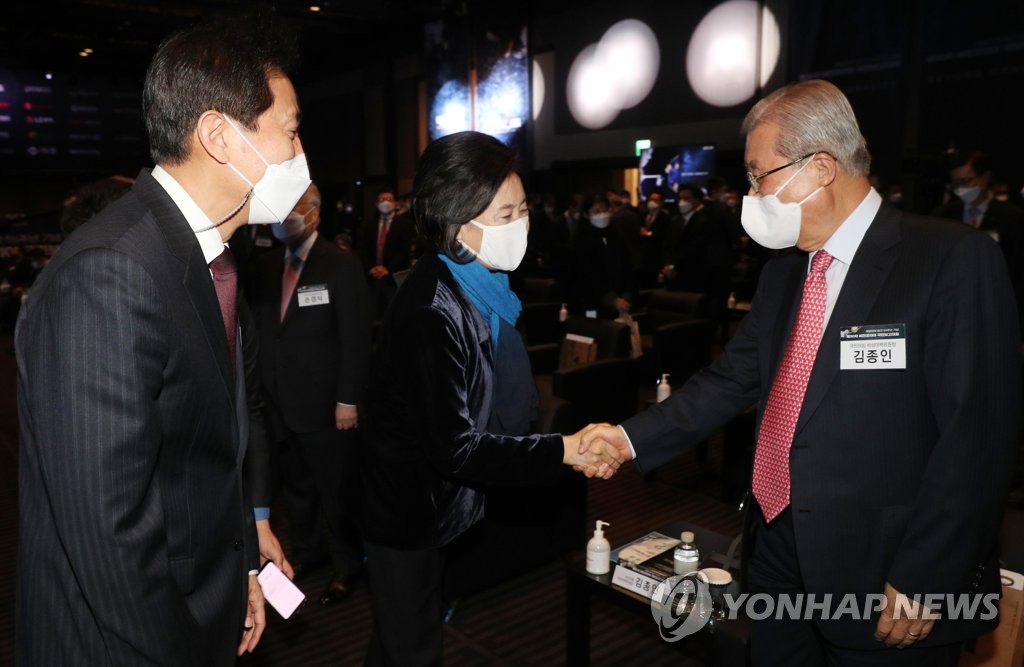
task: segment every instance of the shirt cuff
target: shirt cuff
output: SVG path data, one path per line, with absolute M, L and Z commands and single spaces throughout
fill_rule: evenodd
M 269 520 L 270 516 L 270 507 L 255 507 L 254 512 L 255 520 L 258 521 Z
M 632 460 L 636 460 L 637 456 L 636 451 L 625 429 L 620 425 L 618 427 L 622 432 L 625 437 L 630 450 L 632 456 Z
M 356 407 L 356 405 L 344 403 L 342 402 L 336 402 L 336 405 L 340 407 Z

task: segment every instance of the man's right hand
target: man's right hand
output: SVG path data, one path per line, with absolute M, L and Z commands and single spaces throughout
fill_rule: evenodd
M 634 458 L 629 442 L 624 430 L 620 427 L 606 423 L 589 424 L 579 432 L 580 440 L 579 454 L 585 454 L 596 443 L 606 443 L 612 446 L 617 450 L 624 461 L 628 461 Z
M 389 270 L 385 266 L 381 265 L 377 265 L 372 267 L 369 271 L 369 275 L 373 278 L 377 279 L 382 278 L 390 274 Z

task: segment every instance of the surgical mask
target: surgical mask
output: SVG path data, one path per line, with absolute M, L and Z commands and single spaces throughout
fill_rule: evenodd
M 659 202 L 652 201 L 647 202 L 647 207 L 649 211 L 656 211 L 660 206 Z
M 821 186 L 798 203 L 791 202 L 783 203 L 778 198 L 778 194 L 801 172 L 811 163 L 811 158 L 772 194 L 761 196 L 744 196 L 741 217 L 741 224 L 751 239 L 763 247 L 771 249 L 783 249 L 795 245 L 799 237 L 802 217 L 801 205 L 822 190 Z
M 289 215 L 282 224 L 273 226 L 271 230 L 276 239 L 284 243 L 288 243 L 293 240 L 300 238 L 306 229 L 305 220 L 311 211 L 307 211 L 307 213 L 301 216 Z
M 971 204 L 977 200 L 981 192 L 981 188 L 976 186 L 972 186 L 968 187 L 958 187 L 954 189 L 954 194 L 966 205 Z
M 693 203 L 686 201 L 680 201 L 678 205 L 679 210 L 681 214 L 685 216 L 690 213 L 693 209 Z
M 386 200 L 384 201 L 378 202 L 377 207 L 378 211 L 383 215 L 387 215 L 391 213 L 395 210 L 395 202 Z
M 493 269 L 505 271 L 514 271 L 519 265 L 526 253 L 529 224 L 529 217 L 525 216 L 504 225 L 496 226 L 485 225 L 474 220 L 470 220 L 469 224 L 474 225 L 482 231 L 482 237 L 479 251 L 474 251 L 464 242 L 460 241 L 464 247 L 480 261 L 487 266 Z
M 604 212 L 602 213 L 594 213 L 590 214 L 590 224 L 596 228 L 601 229 L 608 227 L 611 217 L 610 213 Z
M 270 164 L 230 119 L 225 116 L 225 119 L 267 167 L 263 175 L 256 183 L 252 183 L 230 162 L 226 163 L 238 176 L 250 186 L 252 194 L 249 204 L 249 215 L 248 224 L 273 224 L 283 222 L 288 216 L 311 183 L 305 154 L 301 153 L 278 164 Z

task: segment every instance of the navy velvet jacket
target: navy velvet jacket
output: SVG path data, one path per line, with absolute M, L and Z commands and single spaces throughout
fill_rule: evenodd
M 494 368 L 489 326 L 436 255 L 428 254 L 418 262 L 395 297 L 381 327 L 361 421 L 364 536 L 369 542 L 396 548 L 419 549 L 443 546 L 477 522 L 483 516 L 483 495 L 475 486 L 485 484 L 520 484 L 553 482 L 561 471 L 563 448 L 560 434 L 513 437 L 486 432 L 492 409 Z

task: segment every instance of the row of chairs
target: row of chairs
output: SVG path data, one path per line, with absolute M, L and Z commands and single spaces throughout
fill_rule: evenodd
M 646 383 L 651 390 L 662 373 L 669 373 L 673 386 L 679 387 L 690 375 L 710 363 L 715 336 L 713 322 L 697 317 L 702 298 L 701 294 L 655 290 L 649 296 L 646 307 L 632 314 L 640 329 L 643 351 L 641 358 L 632 358 L 631 327 L 621 322 L 571 316 L 564 322 L 559 321 L 558 315 L 561 304 L 554 302 L 525 303 L 519 325 L 528 347 L 542 402 L 542 417 L 540 426 L 568 433 L 594 421 L 619 422 L 635 414 L 652 391 L 640 391 Z M 595 361 L 571 368 L 558 367 L 560 347 L 567 332 L 594 339 L 597 347 Z

